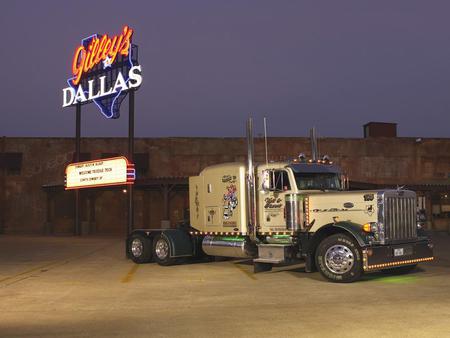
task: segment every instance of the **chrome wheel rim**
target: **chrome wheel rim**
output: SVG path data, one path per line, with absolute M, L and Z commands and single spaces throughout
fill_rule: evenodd
M 155 247 L 155 251 L 156 255 L 159 259 L 163 260 L 168 257 L 169 251 L 169 247 L 167 242 L 163 239 L 159 239 L 156 243 Z
M 142 255 L 143 249 L 143 244 L 141 240 L 136 238 L 136 239 L 133 240 L 131 244 L 131 250 L 134 257 L 139 257 Z
M 325 255 L 325 263 L 327 268 L 332 272 L 339 275 L 344 274 L 351 270 L 354 264 L 354 256 L 350 248 L 344 245 L 339 244 L 331 246 L 326 252 Z

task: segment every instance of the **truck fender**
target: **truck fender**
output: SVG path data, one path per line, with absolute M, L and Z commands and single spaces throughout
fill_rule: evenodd
M 170 257 L 189 257 L 195 255 L 193 242 L 191 237 L 185 230 L 181 229 L 168 229 L 161 231 L 161 235 L 166 238 L 169 244 L 170 248 Z
M 344 221 L 342 222 L 331 223 L 321 227 L 319 230 L 314 233 L 310 241 L 310 246 L 309 244 L 308 251 L 312 254 L 315 250 L 315 249 L 322 239 L 330 235 L 337 233 L 347 233 L 356 240 L 360 247 L 364 247 L 369 245 L 369 241 L 368 234 L 362 230 L 362 226 L 358 224 L 351 222 L 346 222 Z
M 363 231 L 361 225 L 355 223 L 349 222 L 338 222 L 334 223 L 331 223 L 321 227 L 319 230 L 312 234 L 312 237 L 309 239 L 304 252 L 306 253 L 305 257 L 306 261 L 306 266 L 305 268 L 307 272 L 311 272 L 315 270 L 315 259 L 314 257 L 316 248 L 323 239 L 331 235 L 338 233 L 345 233 L 349 235 L 358 243 L 360 247 L 364 247 L 369 245 L 369 241 L 368 234 Z

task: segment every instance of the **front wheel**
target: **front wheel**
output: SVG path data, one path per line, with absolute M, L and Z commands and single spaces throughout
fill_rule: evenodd
M 344 234 L 336 234 L 322 240 L 316 251 L 316 265 L 321 274 L 327 279 L 333 282 L 337 282 L 346 283 L 358 280 L 361 276 L 363 271 L 360 250 L 357 244 L 348 236 Z

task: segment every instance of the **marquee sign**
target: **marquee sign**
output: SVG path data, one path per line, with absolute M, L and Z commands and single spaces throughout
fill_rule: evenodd
M 63 89 L 63 107 L 86 103 L 94 102 L 106 118 L 118 118 L 120 114 L 120 105 L 128 90 L 138 88 L 142 82 L 141 68 L 137 60 L 137 46 L 132 44 L 133 29 L 125 25 L 120 34 L 113 36 L 95 34 L 83 39 L 75 51 L 72 62 L 72 75 L 67 81 L 69 87 Z
M 135 173 L 134 164 L 129 163 L 125 157 L 117 157 L 112 158 L 75 163 L 69 164 L 66 168 L 66 190 L 85 188 L 120 185 L 129 184 L 133 184 L 135 180 Z

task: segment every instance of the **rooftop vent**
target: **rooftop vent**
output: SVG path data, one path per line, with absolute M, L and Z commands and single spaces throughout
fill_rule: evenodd
M 395 123 L 377 122 L 369 122 L 363 126 L 364 130 L 364 138 L 373 137 L 397 137 L 397 124 Z

